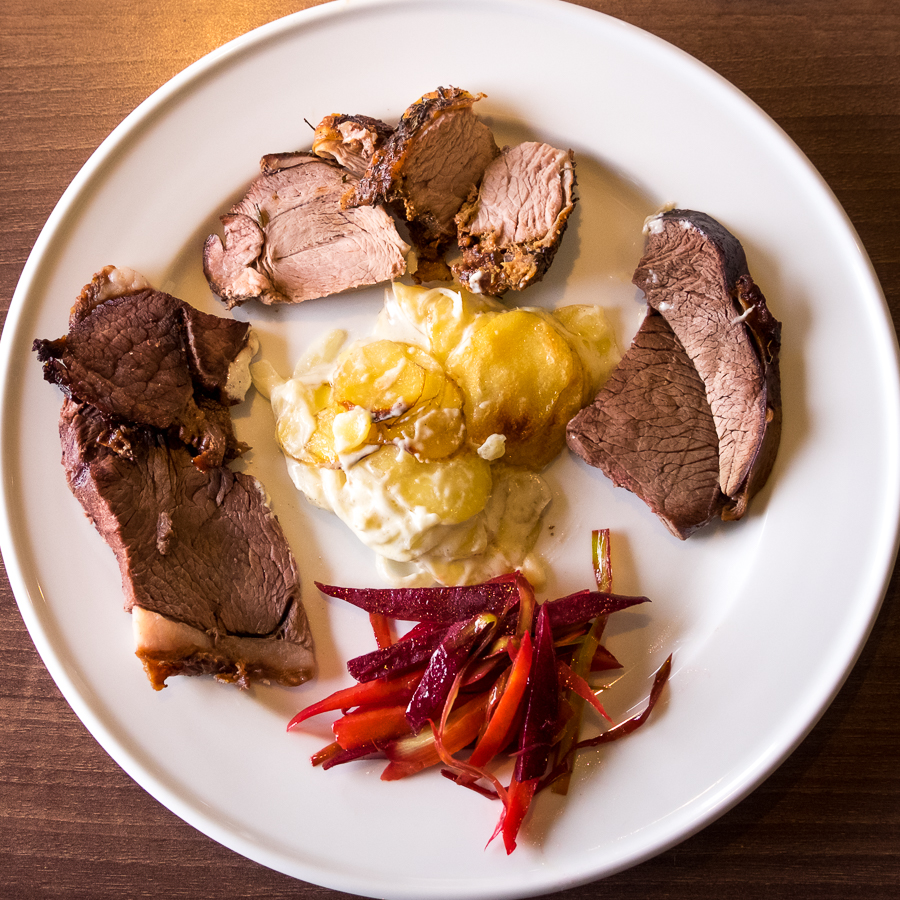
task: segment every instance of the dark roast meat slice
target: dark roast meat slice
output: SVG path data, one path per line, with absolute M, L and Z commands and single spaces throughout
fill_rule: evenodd
M 177 432 L 181 440 L 195 450 L 195 464 L 200 468 L 213 467 L 240 453 L 228 415 L 217 415 L 216 407 L 243 399 L 229 394 L 231 367 L 248 342 L 249 325 L 202 313 L 169 294 L 146 287 L 119 295 L 108 285 L 109 272 L 119 272 L 109 267 L 85 288 L 72 310 L 68 335 L 57 340 L 36 340 L 33 346 L 44 365 L 44 379 L 59 385 L 69 396 L 91 404 L 111 419 Z
M 334 114 L 325 117 L 316 128 L 312 146 L 312 153 L 323 158 L 333 160 L 358 178 L 362 177 L 370 164 L 376 149 L 384 143 L 393 131 L 391 127 L 380 120 L 364 115 L 344 115 Z
M 675 210 L 650 219 L 648 248 L 635 273 L 634 282 L 646 292 L 650 310 L 633 346 L 594 403 L 571 421 L 566 435 L 570 448 L 619 483 L 638 493 L 677 536 L 684 538 L 717 513 L 724 520 L 739 519 L 770 474 L 780 441 L 781 413 L 779 362 L 781 324 L 770 314 L 764 296 L 749 275 L 742 245 L 720 224 L 702 212 Z M 663 324 L 672 333 L 671 347 L 653 345 L 653 355 L 662 361 L 653 365 L 662 373 L 665 359 L 679 375 L 676 387 L 665 388 L 665 376 L 646 385 L 647 331 L 662 332 Z M 660 413 L 660 398 L 681 391 L 687 368 L 695 373 L 694 389 L 685 393 L 680 418 Z M 680 444 L 690 423 L 692 444 Z M 702 387 L 702 404 L 695 387 Z M 666 438 L 670 420 L 674 431 Z
M 571 450 L 605 473 L 616 484 L 637 494 L 677 537 L 684 539 L 720 512 L 726 499 L 719 488 L 718 440 L 703 382 L 665 318 L 651 311 L 645 318 L 630 347 L 593 403 L 574 416 L 567 427 L 567 441 Z
M 737 497 L 757 466 L 770 469 L 772 459 L 758 457 L 768 432 L 768 445 L 777 444 L 780 427 L 780 398 L 777 355 L 780 344 L 780 326 L 768 311 L 765 299 L 750 277 L 744 251 L 739 241 L 714 219 L 702 212 L 674 209 L 655 218 L 648 223 L 648 247 L 634 275 L 634 283 L 645 292 L 649 305 L 666 318 L 697 370 L 705 386 L 719 440 L 720 484 L 725 496 Z
M 253 477 L 220 466 L 200 473 L 185 448 L 160 432 L 145 427 L 115 426 L 95 407 L 66 399 L 61 412 L 60 431 L 65 471 L 70 488 L 101 535 L 115 552 L 122 578 L 126 609 L 132 611 L 137 651 L 155 688 L 162 688 L 168 675 L 207 674 L 243 685 L 258 678 L 295 686 L 310 677 L 314 667 L 311 635 L 300 599 L 300 585 L 295 563 L 280 526 L 265 501 L 263 488 Z
M 405 272 L 408 246 L 400 237 L 392 219 L 381 207 L 371 206 L 343 210 L 340 197 L 357 182 L 354 176 L 334 163 L 308 153 L 271 154 L 260 161 L 262 175 L 253 182 L 244 198 L 221 218 L 224 229 L 224 244 L 218 235 L 210 235 L 204 246 L 204 270 L 210 287 L 231 308 L 254 298 L 266 304 L 296 303 L 399 277 Z
M 396 129 L 377 151 L 367 172 L 345 197 L 345 207 L 352 208 L 388 202 L 408 224 L 411 237 L 424 261 L 438 260 L 446 248 L 456 241 L 455 216 L 473 188 L 477 186 L 487 166 L 499 151 L 489 127 L 476 117 L 472 109 L 474 103 L 483 97 L 457 88 L 440 88 L 425 95 L 404 112 Z
M 461 263 L 452 266 L 453 272 L 461 284 L 473 292 L 499 297 L 509 290 L 521 290 L 542 278 L 555 256 L 576 200 L 575 195 L 574 152 L 559 150 L 545 143 L 527 142 L 513 147 L 507 147 L 486 169 L 476 197 L 464 204 L 456 218 L 459 230 L 458 241 L 463 254 Z

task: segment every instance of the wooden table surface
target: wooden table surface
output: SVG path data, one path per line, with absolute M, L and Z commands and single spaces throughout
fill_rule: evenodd
M 835 898 L 900 896 L 900 591 L 895 573 L 874 631 L 839 696 L 798 750 L 753 794 L 705 830 L 655 859 L 603 881 L 554 895 L 562 900 L 591 898 Z M 185 824 L 137 786 L 104 752 L 66 704 L 35 651 L 3 573 L 0 596 L 0 897 L 183 898 L 337 898 L 345 895 L 290 879 L 234 854 Z M 580 3 L 642 27 L 698 57 L 743 90 L 787 131 L 826 179 L 851 218 L 876 268 L 896 324 L 900 319 L 900 9 L 894 0 L 592 0 Z M 64 189 L 102 140 L 141 101 L 191 62 L 247 30 L 316 3 L 293 0 L 76 0 L 1 0 L 0 9 L 0 304 L 4 318 L 28 254 Z

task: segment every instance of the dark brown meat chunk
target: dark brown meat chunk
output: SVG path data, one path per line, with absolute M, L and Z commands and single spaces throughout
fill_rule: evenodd
M 635 273 L 633 282 L 645 292 L 649 304 L 666 318 L 703 380 L 719 438 L 720 483 L 725 496 L 737 497 L 754 467 L 768 429 L 777 432 L 780 421 L 777 354 L 780 343 L 780 325 L 770 316 L 764 298 L 750 278 L 742 244 L 719 223 L 701 211 L 671 210 L 651 222 L 647 249 Z M 744 317 L 751 307 L 762 332 Z M 774 386 L 776 403 L 769 395 Z
M 44 379 L 59 385 L 69 396 L 91 404 L 111 419 L 176 431 L 182 440 L 196 451 L 195 464 L 200 468 L 217 466 L 240 451 L 230 426 L 230 418 L 216 415 L 213 406 L 234 401 L 226 395 L 229 367 L 248 340 L 249 325 L 204 314 L 166 293 L 149 289 L 104 298 L 88 285 L 73 308 L 68 335 L 55 341 L 36 340 L 34 346 L 44 366 Z
M 471 108 L 484 94 L 473 95 L 463 89 L 442 87 L 425 95 L 405 111 L 393 133 L 375 153 L 370 167 L 355 187 L 346 194 L 344 203 L 347 209 L 388 202 L 407 223 L 414 244 L 425 261 L 436 261 L 456 239 L 455 217 L 463 203 L 478 184 L 487 166 L 499 152 L 490 128 L 478 119 Z
M 161 688 L 169 674 L 209 674 L 244 685 L 255 678 L 296 685 L 310 677 L 313 667 L 311 635 L 301 601 L 297 569 L 279 524 L 266 505 L 261 485 L 251 477 L 220 466 L 202 474 L 193 464 L 187 451 L 153 429 L 118 426 L 116 444 L 129 450 L 127 454 L 110 449 L 110 422 L 95 407 L 66 399 L 61 412 L 60 433 L 68 485 L 101 535 L 115 552 L 121 573 L 126 609 L 134 613 L 138 652 L 155 687 Z
M 575 194 L 574 152 L 556 149 L 545 143 L 527 142 L 511 148 L 507 147 L 486 169 L 476 197 L 464 204 L 456 218 L 459 230 L 458 241 L 463 254 L 462 262 L 451 268 L 461 284 L 474 292 L 499 297 L 509 290 L 521 290 L 541 279 L 555 256 L 576 201 Z
M 405 272 L 408 247 L 400 237 L 390 216 L 380 207 L 368 206 L 357 209 L 342 209 L 341 198 L 356 182 L 355 177 L 338 165 L 307 153 L 266 155 L 261 162 L 261 177 L 253 182 L 244 198 L 221 218 L 225 236 L 211 235 L 204 246 L 204 270 L 210 287 L 230 308 L 255 298 L 266 304 L 296 303 L 399 277 Z

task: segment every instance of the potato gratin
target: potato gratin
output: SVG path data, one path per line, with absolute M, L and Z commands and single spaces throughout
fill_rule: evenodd
M 338 515 L 365 544 L 377 552 L 380 574 L 396 586 L 475 583 L 520 568 L 540 581 L 540 565 L 531 553 L 551 494 L 540 472 L 565 445 L 565 426 L 575 413 L 592 400 L 620 359 L 611 328 L 600 306 L 568 306 L 551 313 L 537 308 L 509 309 L 488 298 L 445 287 L 430 289 L 393 283 L 372 337 L 344 346 L 346 335 L 338 330 L 327 335 L 300 360 L 290 380 L 281 378 L 266 361 L 253 365 L 254 383 L 270 401 L 276 417 L 276 434 L 295 484 L 311 502 Z

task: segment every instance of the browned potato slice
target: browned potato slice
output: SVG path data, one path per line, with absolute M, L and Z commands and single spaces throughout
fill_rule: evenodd
M 421 404 L 417 404 L 411 411 L 403 415 L 393 424 L 382 423 L 378 426 L 380 434 L 385 442 L 396 442 L 421 460 L 445 458 L 455 452 L 465 440 L 465 420 L 462 413 L 463 399 L 461 391 L 451 379 L 445 377 L 440 394 Z
M 432 396 L 439 390 L 443 375 L 435 362 L 423 351 L 411 345 L 387 340 L 380 340 L 355 346 L 341 361 L 332 380 L 334 401 L 348 408 L 352 405 L 362 407 L 370 412 L 374 422 L 397 417 L 413 407 L 423 398 L 423 394 Z
M 505 462 L 542 468 L 564 447 L 566 422 L 580 409 L 584 376 L 580 359 L 547 316 L 524 310 L 513 310 L 488 319 L 447 361 L 448 370 L 466 396 L 465 415 L 470 441 L 478 446 L 494 433 L 506 436 Z

